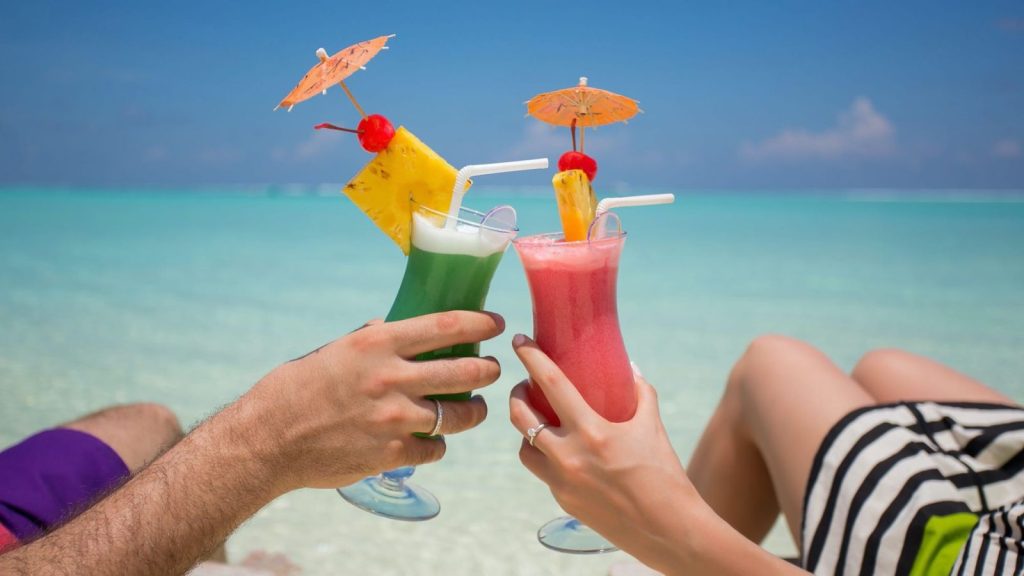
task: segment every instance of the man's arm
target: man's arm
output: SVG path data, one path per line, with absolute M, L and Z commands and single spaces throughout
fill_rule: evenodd
M 253 412 L 242 403 L 232 406 L 203 424 L 176 446 L 108 497 L 53 533 L 0 557 L 0 572 L 7 574 L 181 574 L 207 555 L 241 523 L 269 501 L 285 492 L 287 488 L 273 472 L 270 447 L 262 436 L 253 434 L 261 425 Z
M 495 382 L 501 370 L 494 358 L 461 358 L 418 362 L 412 360 L 422 352 L 495 337 L 505 328 L 498 315 L 472 312 L 446 312 L 398 322 L 366 327 L 274 370 L 231 406 L 214 416 L 117 490 L 67 524 L 33 542 L 0 556 L 0 574 L 181 574 L 208 554 L 245 520 L 277 496 L 301 487 L 339 487 L 386 469 L 435 461 L 445 454 L 444 440 L 413 436 L 433 430 L 436 404 L 424 396 L 468 392 Z M 472 428 L 485 419 L 487 406 L 479 396 L 467 402 L 442 401 L 444 412 L 442 434 L 453 434 Z

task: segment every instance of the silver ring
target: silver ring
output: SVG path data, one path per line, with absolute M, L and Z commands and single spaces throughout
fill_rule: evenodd
M 444 416 L 444 410 L 442 405 L 440 401 L 436 399 L 432 399 L 435 404 L 436 408 L 436 421 L 433 430 L 429 434 L 429 436 L 435 436 L 439 435 L 442 427 Z
M 547 427 L 547 424 L 542 423 L 537 426 L 529 428 L 527 431 L 527 436 L 529 444 L 532 448 L 534 445 L 535 439 L 540 432 Z

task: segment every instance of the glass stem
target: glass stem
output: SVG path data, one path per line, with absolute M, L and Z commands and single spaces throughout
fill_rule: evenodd
M 405 489 L 405 483 L 407 479 L 413 475 L 416 467 L 408 466 L 380 473 L 380 483 L 384 489 L 402 493 Z

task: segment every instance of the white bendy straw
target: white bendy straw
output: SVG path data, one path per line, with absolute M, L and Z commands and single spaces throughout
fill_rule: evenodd
M 456 177 L 447 219 L 446 228 L 454 228 L 458 218 L 466 183 L 469 178 L 485 175 L 529 170 L 544 169 L 549 168 L 549 160 L 545 158 L 486 164 L 470 165 L 465 166 L 459 170 Z
M 605 198 L 598 203 L 596 210 L 596 215 L 600 215 L 609 210 L 615 208 L 623 207 L 644 206 L 673 203 L 675 199 L 674 194 L 667 193 L 665 194 L 639 195 L 635 196 Z

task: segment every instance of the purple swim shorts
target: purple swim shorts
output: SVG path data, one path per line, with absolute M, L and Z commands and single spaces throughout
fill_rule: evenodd
M 22 543 L 29 541 L 83 509 L 116 486 L 130 474 L 128 468 L 115 451 L 97 438 L 84 432 L 63 428 L 55 428 L 40 432 L 0 452 L 0 523 Z

